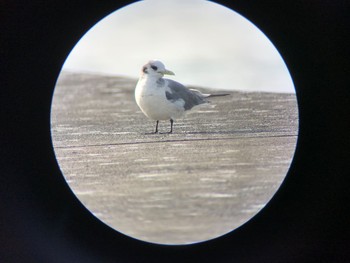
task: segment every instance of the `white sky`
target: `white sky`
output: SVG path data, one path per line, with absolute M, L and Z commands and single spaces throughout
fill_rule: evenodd
M 64 64 L 63 69 L 78 72 L 88 72 L 119 76 L 127 76 L 137 78 L 143 65 L 150 59 L 160 59 L 168 69 L 174 71 L 176 75 L 171 78 L 184 84 L 221 89 L 252 91 L 286 92 L 294 93 L 294 87 L 288 71 L 281 57 L 276 49 L 264 34 L 253 24 L 237 13 L 225 7 L 209 1 L 199 0 L 147 0 L 134 3 L 116 11 L 103 19 L 87 32 L 74 48 Z

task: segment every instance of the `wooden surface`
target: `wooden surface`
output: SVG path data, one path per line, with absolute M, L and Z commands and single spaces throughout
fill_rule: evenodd
M 174 134 L 146 134 L 153 131 L 155 123 L 144 116 L 138 108 L 134 99 L 134 88 L 136 83 L 134 79 L 83 74 L 64 73 L 60 76 L 55 92 L 52 108 L 52 135 L 56 156 L 62 171 L 69 185 L 80 200 L 93 214 L 110 226 L 123 233 L 142 240 L 156 243 L 175 244 L 193 243 L 213 238 L 231 231 L 246 222 L 266 205 L 280 186 L 289 168 L 295 148 L 297 138 L 298 116 L 295 94 L 229 92 L 231 96 L 212 98 L 210 104 L 195 111 L 184 118 L 174 122 Z M 169 122 L 160 122 L 160 132 L 167 132 L 170 127 Z

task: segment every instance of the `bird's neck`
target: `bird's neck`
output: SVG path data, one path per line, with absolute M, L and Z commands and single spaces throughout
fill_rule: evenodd
M 141 77 L 142 81 L 150 83 L 155 83 L 159 81 L 162 77 L 155 75 L 143 74 Z

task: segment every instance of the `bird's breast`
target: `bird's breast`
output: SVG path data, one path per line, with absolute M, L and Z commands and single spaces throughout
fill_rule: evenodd
M 139 107 L 145 115 L 152 119 L 157 120 L 164 120 L 172 118 L 176 118 L 183 114 L 183 108 L 178 105 L 173 103 L 166 98 L 165 89 L 159 85 L 155 82 L 151 83 L 144 80 L 140 80 L 137 85 L 135 91 L 135 98 L 137 103 Z
M 157 97 L 162 98 L 160 97 L 165 97 L 165 93 L 163 89 L 159 88 L 156 84 L 146 80 L 140 80 L 137 84 L 135 91 L 135 96 L 137 101 L 146 100 L 150 98 L 148 97 Z
M 157 103 L 158 103 L 165 98 L 165 93 L 162 88 L 157 87 L 157 86 L 155 82 L 153 83 L 144 79 L 140 79 L 138 83 L 137 84 L 135 91 L 135 98 L 138 105 L 144 113 L 150 111 L 152 108 L 156 107 Z

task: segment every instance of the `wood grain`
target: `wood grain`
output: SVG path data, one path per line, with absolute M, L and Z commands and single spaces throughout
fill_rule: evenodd
M 289 168 L 295 149 L 298 131 L 298 112 L 295 94 L 288 94 L 230 91 L 231 95 L 212 99 L 210 104 L 200 108 L 182 119 L 174 121 L 174 134 L 166 134 L 170 127 L 169 122 L 160 122 L 159 130 L 164 134 L 146 134 L 153 131 L 155 123 L 144 116 L 138 108 L 134 100 L 134 88 L 137 80 L 119 77 L 110 77 L 87 74 L 62 73 L 57 83 L 52 106 L 52 135 L 56 156 L 62 171 L 69 185 L 84 205 L 96 216 L 110 226 L 123 233 L 145 241 L 169 244 L 181 244 L 198 242 L 216 237 L 231 231 L 246 222 L 266 205 L 280 186 Z

